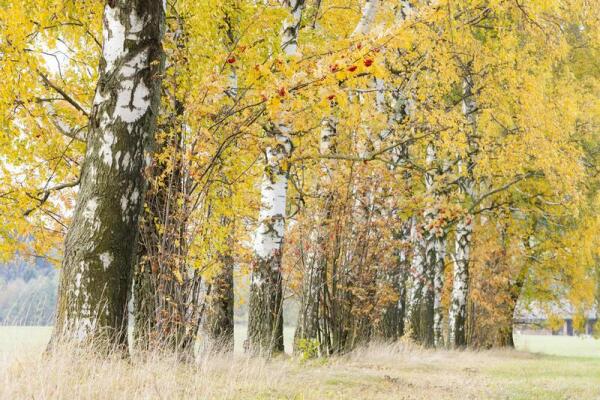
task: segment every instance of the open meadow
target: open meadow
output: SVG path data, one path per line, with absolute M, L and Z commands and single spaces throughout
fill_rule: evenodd
M 214 354 L 201 356 L 196 365 L 183 365 L 170 358 L 152 357 L 148 360 L 123 360 L 115 358 L 103 359 L 62 350 L 53 356 L 43 357 L 41 352 L 51 331 L 45 327 L 2 327 L 0 331 L 0 399 L 105 399 L 109 398 L 148 399 L 206 398 L 215 399 L 547 399 L 600 399 L 600 341 L 575 337 L 517 336 L 518 350 L 461 351 L 425 350 L 406 344 L 370 346 L 347 355 L 323 360 L 302 361 L 287 355 L 268 361 L 245 357 L 240 350 L 244 329 L 236 329 L 236 353 L 232 356 Z M 293 332 L 291 328 L 285 333 L 288 344 Z M 534 354 L 524 350 L 547 353 Z

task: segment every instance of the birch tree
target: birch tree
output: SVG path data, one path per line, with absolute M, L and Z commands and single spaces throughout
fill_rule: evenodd
M 253 263 L 251 276 L 248 329 L 248 347 L 251 352 L 268 355 L 283 351 L 283 294 L 281 264 L 282 248 L 284 239 L 287 198 L 289 158 L 294 147 L 289 136 L 291 127 L 273 121 L 267 129 L 267 133 L 275 139 L 275 144 L 265 151 L 266 165 L 261 188 L 261 203 L 258 221 L 259 225 L 255 234 L 254 243 L 255 259 Z M 284 5 L 290 10 L 291 16 L 284 24 L 281 37 L 282 49 L 287 57 L 295 57 L 298 49 L 298 37 L 304 4 L 303 0 L 285 0 Z
M 145 191 L 143 171 L 149 162 L 160 98 L 160 76 L 163 63 L 162 38 L 164 29 L 165 7 L 161 1 L 140 0 L 132 1 L 108 1 L 104 10 L 103 33 L 103 46 L 98 84 L 91 114 L 86 152 L 75 214 L 65 242 L 65 252 L 61 274 L 57 318 L 51 343 L 61 340 L 73 340 L 80 343 L 98 340 L 105 350 L 127 347 L 127 301 L 138 233 L 137 225 Z
M 473 230 L 473 215 L 467 215 L 456 224 L 455 240 L 453 282 L 448 320 L 448 346 L 453 347 L 461 347 L 466 345 L 466 320 L 469 273 L 468 269 L 470 261 L 471 245 Z M 464 194 L 471 199 L 475 198 L 475 187 L 474 174 L 475 160 L 478 150 L 477 138 L 476 105 L 473 92 L 473 77 L 467 69 L 463 84 L 463 93 L 462 110 L 468 123 L 470 131 L 467 135 L 468 150 L 466 160 L 458 162 L 461 176 L 460 187 Z

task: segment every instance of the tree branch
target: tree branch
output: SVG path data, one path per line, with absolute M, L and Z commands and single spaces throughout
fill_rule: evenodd
M 63 97 L 63 99 L 73 106 L 73 107 L 79 111 L 87 117 L 89 117 L 89 113 L 75 100 L 70 96 L 62 89 L 49 80 L 49 78 L 38 70 L 37 72 L 38 74 L 46 85 L 51 88 Z
M 506 190 L 520 182 L 536 175 L 537 174 L 532 172 L 518 177 L 502 186 L 501 186 L 490 191 L 479 197 L 469 209 L 468 213 L 472 213 L 481 203 L 484 200 L 489 197 Z
M 51 192 L 55 191 L 59 191 L 64 189 L 74 187 L 79 185 L 81 178 L 79 177 L 76 181 L 72 182 L 64 183 L 54 186 L 38 192 L 39 195 L 42 195 L 42 197 L 37 197 L 29 195 L 28 196 L 37 200 L 39 203 L 35 206 L 25 211 L 23 215 L 26 217 L 30 215 L 34 211 L 40 208 L 47 201 L 50 196 Z

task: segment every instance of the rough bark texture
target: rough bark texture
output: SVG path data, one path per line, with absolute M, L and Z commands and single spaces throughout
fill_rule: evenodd
M 434 316 L 433 327 L 434 343 L 435 347 L 444 347 L 443 328 L 443 316 L 442 299 L 444 280 L 446 241 L 445 233 L 442 233 L 441 236 L 432 239 L 433 251 L 431 254 L 431 258 L 428 262 L 433 273 L 433 285 L 434 299 L 433 310 Z
M 148 166 L 160 99 L 160 79 L 163 63 L 162 40 L 165 16 L 162 1 L 158 0 L 111 1 L 105 8 L 103 26 L 103 46 L 98 85 L 91 115 L 85 159 L 82 168 L 80 190 L 72 224 L 67 235 L 59 291 L 57 319 L 51 343 L 61 340 L 73 340 L 80 343 L 93 340 L 108 350 L 127 347 L 127 301 L 138 233 L 138 220 L 145 193 L 144 167 Z
M 211 283 L 211 289 L 207 304 L 205 330 L 213 349 L 229 352 L 234 351 L 234 281 L 233 277 L 234 261 L 231 256 L 227 255 L 221 258 L 222 267 L 219 273 L 213 279 Z

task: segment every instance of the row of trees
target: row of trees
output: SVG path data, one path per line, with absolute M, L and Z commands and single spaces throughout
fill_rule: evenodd
M 62 264 L 57 321 L 52 340 L 99 341 L 111 348 L 127 348 L 128 300 L 132 300 L 135 346 L 139 350 L 163 348 L 190 358 L 199 335 L 228 350 L 233 346 L 234 270 L 250 274 L 247 350 L 267 355 L 283 350 L 283 301 L 294 296 L 301 303 L 295 339 L 296 349 L 316 348 L 321 356 L 344 352 L 373 339 L 396 340 L 405 335 L 426 346 L 453 347 L 512 344 L 512 317 L 518 301 L 568 299 L 581 313 L 595 303 L 598 260 L 598 76 L 599 10 L 585 0 L 537 1 L 399 1 L 285 0 L 280 2 L 116 0 L 77 3 L 67 0 L 21 1 L 0 0 L 0 69 L 5 80 L 0 89 L 1 160 L 0 237 L 3 254 L 44 254 Z

